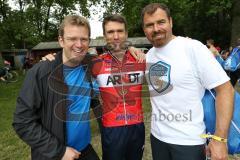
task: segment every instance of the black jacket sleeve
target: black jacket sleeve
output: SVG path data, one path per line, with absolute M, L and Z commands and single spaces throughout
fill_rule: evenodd
M 16 108 L 14 115 L 13 124 L 12 124 L 15 130 L 19 137 L 29 145 L 30 145 L 31 149 L 36 151 L 45 157 L 51 159 L 61 159 L 65 152 L 66 148 L 63 144 L 42 125 L 41 120 L 41 115 L 39 112 L 41 109 L 43 103 L 42 102 L 41 90 L 39 86 L 39 82 L 37 69 L 36 68 L 29 70 L 17 99 Z

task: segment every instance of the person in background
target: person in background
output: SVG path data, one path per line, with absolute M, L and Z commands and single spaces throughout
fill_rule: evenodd
M 232 72 L 233 71 L 229 72 L 229 75 L 231 80 L 231 84 L 234 86 L 235 86 L 240 78 L 240 67 L 238 67 L 238 69 Z M 236 58 L 236 60 L 237 62 L 238 60 L 237 65 L 240 65 L 240 38 L 238 38 L 236 42 L 235 47 L 231 50 L 234 51 L 232 50 L 237 50 L 236 56 L 239 58 Z M 230 54 L 231 56 L 231 53 Z
M 226 60 L 228 57 L 230 53 L 230 52 L 227 48 L 225 51 L 225 49 L 221 51 L 221 58 L 222 56 L 223 60 Z
M 24 57 L 24 61 L 23 65 L 22 69 L 23 67 L 23 74 L 25 74 L 27 70 L 31 68 L 32 66 L 31 60 L 32 62 L 31 58 L 27 57 Z
M 3 59 L 1 52 L 0 55 L 0 80 L 4 81 L 5 83 L 6 79 L 3 77 L 6 75 L 6 71 L 7 72 L 5 67 L 8 66 L 10 68 L 11 67 L 11 63 L 8 61 Z
M 218 56 L 219 56 L 219 52 L 214 45 L 214 40 L 212 39 L 208 39 L 207 42 L 207 46 L 212 53 L 215 57 Z
M 4 61 L 0 52 L 0 80 L 5 81 L 6 81 L 3 76 L 7 73 L 6 72 L 4 68 Z

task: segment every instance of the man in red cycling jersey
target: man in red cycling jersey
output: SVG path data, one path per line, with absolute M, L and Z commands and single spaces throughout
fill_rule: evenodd
M 103 104 L 103 111 L 102 122 L 103 126 L 102 131 L 102 138 L 103 160 L 141 160 L 143 153 L 145 136 L 141 96 L 142 85 L 145 68 L 145 63 L 138 63 L 128 50 L 125 44 L 128 36 L 127 29 L 127 24 L 125 18 L 116 14 L 105 17 L 102 24 L 104 36 L 108 47 L 107 52 L 101 55 L 93 61 L 92 75 L 96 78 L 99 85 L 99 89 Z

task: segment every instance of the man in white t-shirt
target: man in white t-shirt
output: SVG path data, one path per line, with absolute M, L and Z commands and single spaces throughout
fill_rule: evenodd
M 203 109 L 201 101 L 204 94 L 205 89 L 215 89 L 217 94 L 216 99 L 216 110 L 217 116 L 215 137 L 210 142 L 207 150 L 211 155 L 211 160 L 226 160 L 228 155 L 226 140 L 230 121 L 232 116 L 233 108 L 233 95 L 234 91 L 227 76 L 218 63 L 211 54 L 207 47 L 198 41 L 181 37 L 177 37 L 172 34 L 172 20 L 168 7 L 162 4 L 155 3 L 147 5 L 143 10 L 142 15 L 143 29 L 148 40 L 153 44 L 153 48 L 148 51 L 146 58 L 147 64 L 146 75 L 149 86 L 152 108 L 151 139 L 153 160 L 205 160 L 205 139 L 200 138 L 200 135 L 205 133 L 205 126 L 203 120 Z

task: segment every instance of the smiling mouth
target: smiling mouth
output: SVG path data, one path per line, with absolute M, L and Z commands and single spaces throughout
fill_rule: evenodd
M 152 38 L 158 39 L 162 39 L 166 36 L 163 34 L 156 34 L 152 36 L 154 37 Z
M 85 54 L 84 50 L 73 50 L 74 53 L 78 55 L 85 55 L 86 53 Z

